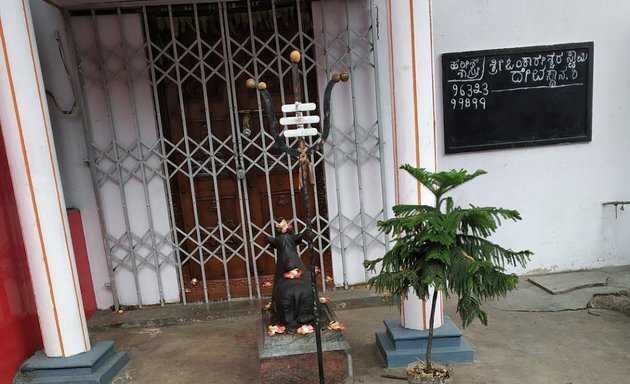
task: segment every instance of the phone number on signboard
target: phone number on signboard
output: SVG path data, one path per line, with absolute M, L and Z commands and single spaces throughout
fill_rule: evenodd
M 486 110 L 486 100 L 485 96 L 489 95 L 488 83 L 484 82 L 485 83 L 474 82 L 476 83 L 454 84 L 452 86 L 453 93 L 450 103 L 453 110 L 465 110 L 469 109 L 482 110 Z

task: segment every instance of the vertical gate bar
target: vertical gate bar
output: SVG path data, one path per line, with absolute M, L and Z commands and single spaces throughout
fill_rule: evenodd
M 108 242 L 108 233 L 103 211 L 103 200 L 98 182 L 98 178 L 96 172 L 96 165 L 93 147 L 94 141 L 92 131 L 93 127 L 88 118 L 84 98 L 81 79 L 81 76 L 78 70 L 79 64 L 75 53 L 74 30 L 71 23 L 69 12 L 66 9 L 63 13 L 66 28 L 71 32 L 67 34 L 70 45 L 74 48 L 70 50 L 70 59 L 74 65 L 72 67 L 72 74 L 79 82 L 78 86 L 73 87 L 77 93 L 77 98 L 80 109 L 85 143 L 88 157 L 91 179 L 97 205 L 97 209 L 103 244 L 106 257 L 106 261 L 112 294 L 113 302 L 115 311 L 118 311 L 120 305 L 114 273 L 111 251 Z
M 103 60 L 101 40 L 99 36 L 98 21 L 94 8 L 91 12 L 93 21 L 92 25 L 96 39 L 96 43 L 98 54 L 99 63 L 98 64 L 103 83 L 103 89 L 105 93 L 107 104 L 107 114 L 112 135 L 114 158 L 119 179 L 119 190 L 124 218 L 126 234 L 128 238 L 129 246 L 137 297 L 139 307 L 142 308 L 142 301 L 137 267 L 135 253 L 135 246 L 133 240 L 127 207 L 127 203 L 121 164 L 120 163 L 120 157 L 118 151 L 118 144 L 115 124 L 113 118 L 111 98 L 108 89 L 108 83 Z M 124 39 L 123 35 L 120 39 Z
M 271 228 L 272 236 L 275 236 L 275 225 L 271 185 L 269 175 L 270 170 L 267 156 L 263 154 L 263 160 L 265 172 L 265 182 L 267 193 L 267 202 L 269 210 L 269 220 L 271 224 Z M 258 64 L 256 59 L 257 53 L 254 37 L 255 35 L 253 28 L 251 9 L 248 6 L 249 29 L 250 27 L 251 46 L 254 69 L 254 78 L 257 79 L 259 78 Z M 252 260 L 256 274 L 256 286 L 258 298 L 261 298 L 260 285 L 258 280 L 257 265 L 257 259 L 265 255 L 262 251 L 260 255 L 256 255 L 253 238 L 251 244 L 252 254 Z M 261 134 L 262 148 L 266 150 L 266 139 L 263 119 L 262 118 L 262 108 L 260 108 L 259 117 L 259 125 L 261 128 Z M 257 102 L 260 106 L 260 96 L 259 92 L 256 92 Z
M 353 46 L 352 36 L 350 10 L 349 0 L 346 0 L 347 39 L 348 43 L 348 58 L 349 70 L 351 74 L 350 78 L 350 82 L 352 98 L 352 116 L 354 135 L 354 141 L 357 161 L 356 162 L 357 176 L 359 192 L 359 208 L 363 254 L 364 260 L 367 260 L 367 239 L 366 239 L 364 214 L 365 208 L 363 190 L 362 164 L 360 155 L 361 153 L 358 139 L 357 116 L 355 81 L 352 75 L 354 71 L 352 59 L 352 44 Z M 369 273 L 365 270 L 366 281 Z
M 247 178 L 244 178 L 242 183 L 245 196 L 245 208 L 248 225 L 247 225 L 250 236 L 249 241 L 249 245 L 251 252 L 251 260 L 253 267 L 255 277 L 256 291 L 257 296 L 260 300 L 261 296 L 260 284 L 257 265 L 257 259 L 262 256 L 257 254 L 254 243 L 254 232 L 252 227 L 251 212 L 249 204 L 249 194 Z M 241 159 L 241 165 L 245 173 L 247 169 L 245 162 L 242 141 L 240 134 L 240 122 L 238 119 L 238 102 L 237 98 L 234 104 L 236 120 L 237 131 L 239 131 L 238 137 L 239 155 Z M 252 15 L 251 2 L 247 0 L 247 9 L 249 28 L 249 37 L 251 42 L 252 58 L 256 58 Z M 255 77 L 257 77 L 257 69 L 256 60 L 253 59 Z M 269 185 L 268 172 L 265 176 L 267 185 Z M 232 79 L 235 83 L 236 79 L 233 74 Z M 236 96 L 236 89 L 234 89 L 234 96 Z M 273 205 L 269 205 L 270 211 Z M 270 196 L 271 194 L 270 189 L 268 189 Z M 263 135 L 261 130 L 261 137 Z M 249 278 L 248 283 L 251 281 Z
M 189 185 L 193 207 L 193 212 L 195 227 L 195 233 L 197 237 L 197 245 L 203 284 L 205 303 L 209 302 L 207 281 L 206 280 L 204 255 L 203 254 L 203 248 L 201 242 L 201 236 L 199 228 L 199 222 L 196 193 L 193 172 L 193 167 L 190 158 L 190 147 L 188 139 L 188 133 L 182 88 L 182 84 L 178 51 L 174 27 L 172 7 L 169 3 L 168 7 L 169 17 L 169 22 L 171 34 L 171 40 L 173 47 L 173 56 L 176 72 L 177 86 L 184 138 L 186 153 L 186 161 L 189 173 L 188 177 Z
M 143 190 L 145 200 L 145 204 L 149 227 L 152 251 L 155 261 L 156 273 L 156 277 L 159 293 L 160 304 L 164 306 L 164 296 L 160 270 L 159 257 L 157 252 L 157 248 L 155 240 L 155 230 L 152 211 L 150 203 L 144 159 L 144 155 L 142 147 L 141 136 L 137 113 L 133 86 L 134 82 L 129 71 L 129 59 L 127 50 L 128 46 L 126 40 L 126 31 L 124 25 L 122 13 L 119 7 L 117 11 L 119 22 L 122 44 L 124 62 L 127 69 L 127 85 L 130 95 L 130 104 L 136 135 L 136 143 L 140 156 L 140 166 L 142 178 Z
M 323 256 L 324 252 L 322 244 L 321 227 L 321 214 L 318 222 L 318 230 L 320 234 L 318 244 L 320 248 L 322 260 L 320 260 L 321 266 L 322 264 L 320 278 L 322 283 L 323 291 L 326 292 L 326 279 Z M 330 69 L 328 65 L 328 51 L 326 43 L 325 28 L 322 28 L 322 45 L 324 52 L 324 66 L 325 80 L 330 79 Z M 328 216 L 329 240 L 329 247 L 331 254 L 331 265 L 332 263 L 332 241 L 330 238 L 330 234 L 332 229 L 331 224 L 332 220 Z M 326 160 L 324 150 L 322 146 L 320 160 L 325 173 Z M 323 1 L 320 7 L 320 16 L 322 20 L 322 27 L 325 22 L 324 18 Z M 332 141 L 334 136 L 330 130 L 329 135 Z M 324 193 L 327 193 L 326 188 L 324 188 Z M 313 33 L 315 41 L 316 39 L 315 34 Z M 317 207 L 317 211 L 319 214 L 319 208 Z M 327 214 L 330 216 L 329 209 Z M 317 61 L 317 57 L 315 57 L 315 62 Z M 316 71 L 318 66 L 316 64 Z M 312 8 L 311 13 L 312 15 Z M 332 264 L 331 269 L 332 271 Z
M 314 193 L 314 199 L 316 220 L 317 234 L 317 238 L 318 250 L 320 266 L 320 277 L 322 281 L 322 291 L 326 293 L 327 289 L 325 282 L 325 261 L 324 256 L 325 252 L 323 248 L 323 243 L 322 238 L 323 238 L 321 222 L 322 218 L 321 216 L 318 195 L 319 197 L 319 187 L 317 179 L 317 173 L 313 172 L 314 183 L 313 187 Z M 322 167 L 326 166 L 325 165 L 325 161 L 322 153 L 321 155 L 320 162 Z M 311 154 L 311 162 L 316 168 L 317 166 L 314 160 L 314 154 Z
M 237 131 L 238 127 L 238 115 L 236 94 L 234 81 L 233 83 L 227 82 L 229 109 L 231 118 L 230 121 L 232 130 L 233 144 L 233 148 L 237 168 L 245 169 L 242 154 L 242 149 L 240 137 Z M 249 255 L 248 248 L 245 244 L 248 240 L 245 218 L 243 208 L 247 209 L 247 216 L 249 219 L 249 206 L 246 183 L 238 181 L 239 200 L 240 204 L 241 224 L 243 240 L 243 248 L 245 252 L 245 259 L 247 271 L 248 287 L 250 299 L 254 298 L 251 283 L 251 276 L 249 262 Z M 230 79 L 235 79 L 232 62 L 233 58 L 231 47 L 229 28 L 227 24 L 228 17 L 226 3 L 222 3 L 222 17 L 220 17 L 222 30 L 225 34 L 223 39 L 226 43 L 227 47 L 226 67 L 227 73 L 226 79 Z M 260 297 L 258 274 L 254 265 L 254 272 L 259 299 Z M 229 280 L 226 274 L 226 285 Z
M 348 289 L 347 266 L 346 250 L 343 232 L 343 226 L 342 203 L 340 187 L 340 179 L 339 170 L 337 166 L 336 146 L 337 146 L 334 136 L 335 136 L 333 127 L 331 127 L 329 135 L 330 135 L 329 143 L 332 147 L 333 166 L 335 178 L 335 183 L 337 207 L 337 216 L 339 225 L 339 229 L 338 227 L 341 254 L 343 281 L 344 289 Z M 331 70 L 329 64 L 328 44 L 326 22 L 326 10 L 325 1 L 321 1 L 321 6 L 323 38 L 325 50 L 325 55 L 327 78 L 329 78 Z
M 183 304 L 187 304 L 185 292 L 184 281 L 181 262 L 180 250 L 175 217 L 174 206 L 170 182 L 170 174 L 168 168 L 168 163 L 166 157 L 165 138 L 163 128 L 158 92 L 157 88 L 158 86 L 155 71 L 155 65 L 153 56 L 152 43 L 150 35 L 149 25 L 145 6 L 143 6 L 142 11 L 144 23 L 145 38 L 147 46 L 147 54 L 148 54 L 154 105 L 162 157 L 160 161 L 164 172 L 164 180 L 165 190 L 169 205 L 169 216 L 171 228 L 170 230 L 173 235 L 173 245 L 175 252 L 178 272 L 177 276 L 179 281 L 181 295 Z
M 201 62 L 200 64 L 204 102 L 205 115 L 208 139 L 211 156 L 211 162 L 213 186 L 215 194 L 215 202 L 217 209 L 217 218 L 223 263 L 225 276 L 228 276 L 227 261 L 225 245 L 225 241 L 222 220 L 222 215 L 220 201 L 219 192 L 214 154 L 214 146 L 212 136 L 212 125 L 210 115 L 209 100 L 208 102 L 205 68 L 201 40 L 199 20 L 197 3 L 193 5 L 198 52 Z M 228 300 L 231 300 L 231 288 L 226 280 L 226 289 Z
M 298 32 L 299 50 L 302 54 L 303 58 L 300 63 L 302 72 L 302 87 L 304 91 L 303 94 L 304 102 L 309 102 L 308 93 L 308 86 L 306 72 L 306 66 L 304 57 L 306 53 L 304 47 L 303 33 L 304 33 L 302 22 L 301 7 L 301 0 L 295 0 L 296 14 L 297 12 L 296 19 L 297 17 Z
M 275 1 L 271 1 L 272 9 L 272 15 L 274 31 L 274 36 L 277 62 L 278 64 L 278 72 L 280 88 L 281 100 L 282 104 L 287 104 L 286 95 L 284 91 L 284 76 L 282 72 L 282 61 L 281 56 L 282 54 L 279 39 L 279 29 L 277 21 L 278 19 L 277 11 Z M 295 186 L 293 178 L 293 170 L 295 167 L 290 155 L 286 155 L 288 178 L 289 176 L 289 183 L 293 218 L 290 219 L 295 223 L 296 232 L 298 232 L 297 224 L 298 224 L 296 199 L 295 192 Z M 285 138 L 285 142 L 288 144 L 291 139 Z M 262 113 L 261 118 L 262 120 Z
M 325 252 L 323 248 L 322 233 L 321 216 L 318 195 L 319 197 L 319 192 L 317 174 L 316 172 L 313 172 L 314 183 L 313 187 L 314 193 L 314 200 L 316 221 L 318 250 L 320 267 L 320 277 L 322 281 L 322 291 L 326 293 L 327 289 L 325 282 L 325 261 L 324 256 Z M 314 159 L 314 154 L 310 154 L 311 158 L 310 160 L 314 167 L 318 167 Z M 322 154 L 320 158 L 320 162 L 322 167 L 326 164 Z
M 389 217 L 389 213 L 387 207 L 387 192 L 386 181 L 385 158 L 383 142 L 383 124 L 382 109 L 380 91 L 380 81 L 378 55 L 378 37 L 376 28 L 378 15 L 375 11 L 375 0 L 370 0 L 371 32 L 372 30 L 372 50 L 374 62 L 374 70 L 375 92 L 377 122 L 379 159 L 381 183 L 382 203 L 383 220 L 387 220 Z M 384 234 L 384 243 L 386 252 L 390 250 L 389 238 L 387 234 Z
M 313 172 L 314 186 L 313 184 L 315 212 L 314 217 L 316 220 L 318 248 L 317 252 L 319 256 L 320 269 L 322 281 L 322 291 L 326 292 L 324 260 L 324 252 L 322 248 L 321 218 L 318 195 L 317 172 Z M 305 102 L 310 102 L 308 87 L 306 65 L 306 52 L 304 46 L 304 31 L 302 21 L 301 0 L 296 0 L 297 19 L 300 48 L 303 58 L 301 61 L 302 69 L 302 76 Z M 315 158 L 315 154 L 310 154 L 310 161 L 316 168 Z M 309 137 L 309 145 L 312 145 L 312 138 Z M 316 57 L 313 57 L 313 60 L 316 64 Z M 309 233 L 309 237 L 314 234 Z M 315 66 L 316 71 L 317 66 Z

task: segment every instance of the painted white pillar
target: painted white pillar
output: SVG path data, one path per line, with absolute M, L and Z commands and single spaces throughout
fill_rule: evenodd
M 44 89 L 28 0 L 1 0 L 0 8 L 0 122 L 8 159 L 28 261 L 43 340 L 45 354 L 50 357 L 66 357 L 90 350 L 90 343 L 79 285 L 54 146 L 49 114 Z
M 408 164 L 433 171 L 437 170 L 437 166 L 434 87 L 435 86 L 432 39 L 431 0 L 388 0 L 388 28 L 390 40 L 390 53 L 393 132 L 395 145 L 396 181 L 396 204 L 434 204 L 433 196 L 412 177 L 405 172 L 398 169 L 401 164 Z M 428 329 L 431 301 L 426 302 L 418 298 L 414 292 L 410 292 L 403 300 L 401 307 L 401 322 L 403 327 L 414 329 Z M 438 327 L 443 324 L 442 295 L 439 294 L 434 326 Z

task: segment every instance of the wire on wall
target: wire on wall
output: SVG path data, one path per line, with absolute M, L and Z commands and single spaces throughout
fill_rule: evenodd
M 55 38 L 57 42 L 59 53 L 65 70 L 72 93 L 73 97 L 73 101 L 72 105 L 70 109 L 65 109 L 59 105 L 54 95 L 51 91 L 47 89 L 45 90 L 46 94 L 50 97 L 57 110 L 66 115 L 74 114 L 77 108 L 77 99 L 71 76 L 68 67 L 64 52 L 63 45 L 58 31 L 55 31 Z

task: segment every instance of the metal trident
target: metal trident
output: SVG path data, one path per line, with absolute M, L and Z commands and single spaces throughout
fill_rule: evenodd
M 346 72 L 332 75 L 326 87 L 324 94 L 324 104 L 323 108 L 324 116 L 323 129 L 318 139 L 309 146 L 304 137 L 317 134 L 317 130 L 313 128 L 304 129 L 304 124 L 319 123 L 319 116 L 302 116 L 302 111 L 315 110 L 315 104 L 301 104 L 301 85 L 299 75 L 298 63 L 302 57 L 298 50 L 291 52 L 293 91 L 295 105 L 283 105 L 283 112 L 297 112 L 295 117 L 281 119 L 280 124 L 296 124 L 299 128 L 294 130 L 288 129 L 280 133 L 278 129 L 279 124 L 275 116 L 272 98 L 264 82 L 257 82 L 253 79 L 247 79 L 246 86 L 251 89 L 257 89 L 263 98 L 275 146 L 280 148 L 282 152 L 292 157 L 298 157 L 300 178 L 299 180 L 305 206 L 307 242 L 310 261 L 311 285 L 315 318 L 315 330 L 320 384 L 324 384 L 324 374 L 319 306 L 319 300 L 316 283 L 315 266 L 315 258 L 311 230 L 310 201 L 308 185 L 312 184 L 313 176 L 312 166 L 308 160 L 308 156 L 323 148 L 330 131 L 330 100 L 333 87 L 340 81 L 346 82 L 350 75 Z M 299 149 L 290 148 L 281 136 L 290 137 L 299 137 L 298 144 Z

